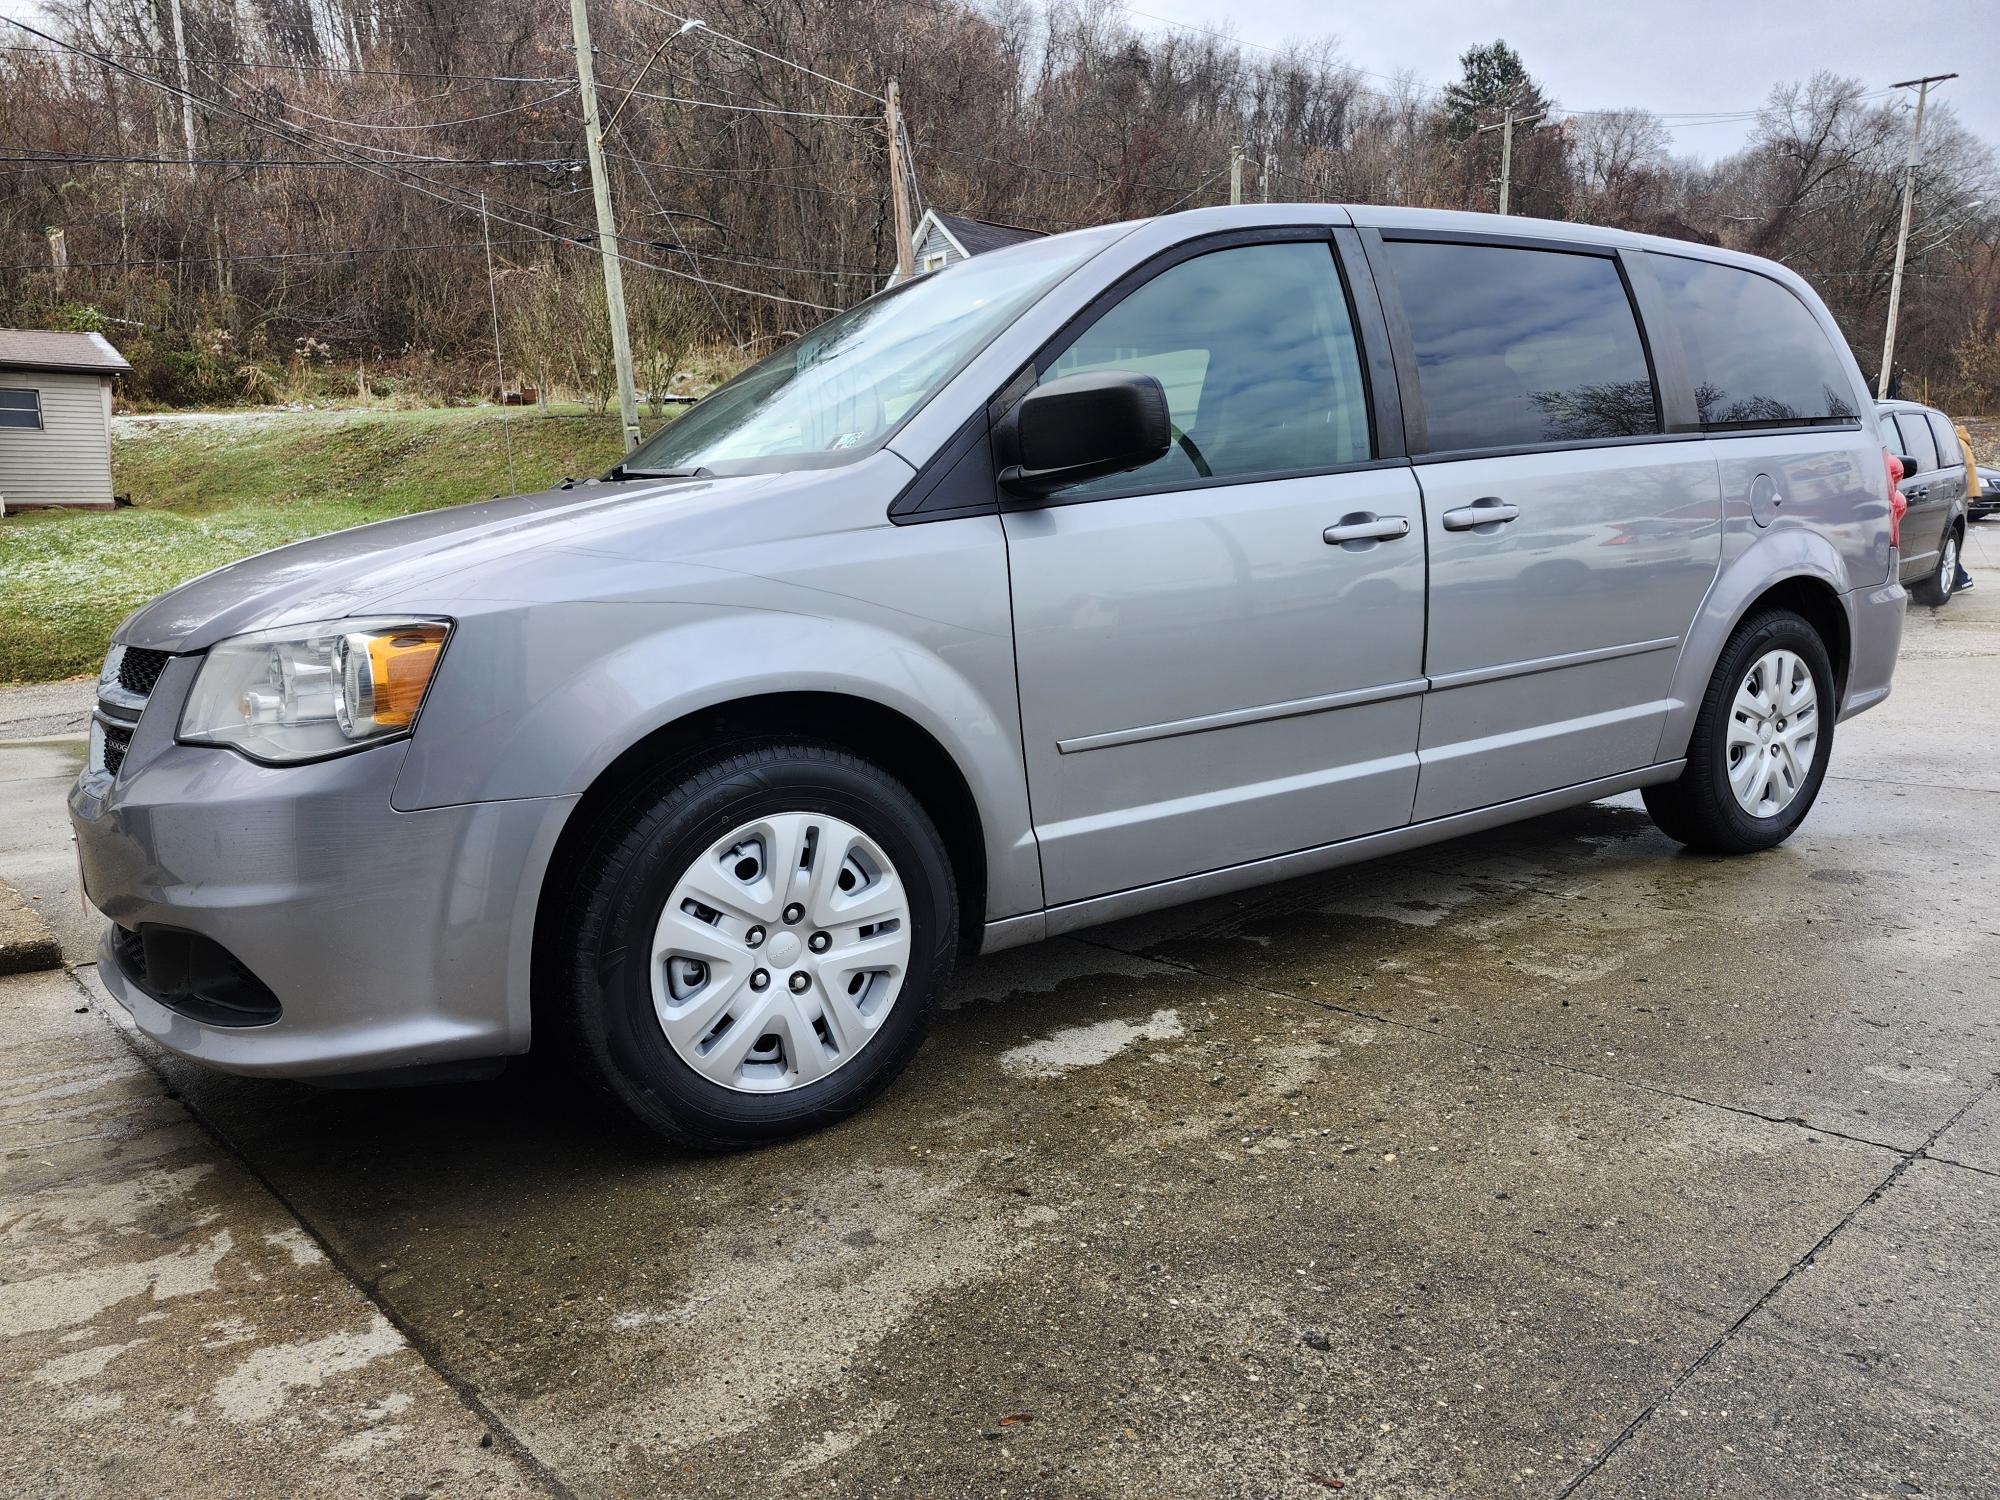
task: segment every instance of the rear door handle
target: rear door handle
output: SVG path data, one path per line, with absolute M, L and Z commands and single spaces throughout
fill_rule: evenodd
M 1924 500 L 1929 495 L 1930 487 L 1926 485 L 1912 487 L 1906 491 L 1907 498 L 1914 503 Z
M 1407 536 L 1411 528 L 1408 518 L 1403 516 L 1378 516 L 1370 512 L 1358 512 L 1344 516 L 1338 524 L 1324 529 L 1323 538 L 1327 544 L 1334 545 L 1392 540 Z
M 1513 521 L 1521 514 L 1518 507 L 1494 497 L 1482 497 L 1470 505 L 1446 511 L 1441 518 L 1444 529 L 1448 531 L 1476 531 L 1483 534 L 1500 525 Z

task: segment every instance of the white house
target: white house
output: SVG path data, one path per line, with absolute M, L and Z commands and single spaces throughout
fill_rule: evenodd
M 27 506 L 69 506 L 103 509 L 113 508 L 110 438 L 113 375 L 131 370 L 126 360 L 99 334 L 0 329 L 0 511 Z
M 987 251 L 1044 236 L 1042 231 L 949 214 L 927 208 L 912 234 L 915 274 L 921 274 Z M 900 277 L 893 272 L 888 284 L 894 285 Z

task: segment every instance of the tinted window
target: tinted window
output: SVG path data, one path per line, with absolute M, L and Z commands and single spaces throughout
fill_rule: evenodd
M 31 389 L 0 389 L 0 428 L 40 429 L 41 425 L 38 391 Z
M 1474 449 L 1628 436 L 1659 431 L 1656 399 L 1634 314 L 1615 261 L 1606 257 L 1475 245 L 1392 241 L 1386 247 L 1413 336 L 1430 450 Z
M 1964 462 L 1963 454 L 1951 423 L 1939 414 L 1931 413 L 1928 418 L 1938 448 L 1941 468 L 1961 467 Z
M 1329 245 L 1303 242 L 1254 245 L 1218 251 L 1169 267 L 1111 308 L 1056 360 L 1044 380 L 1097 369 L 1129 370 L 1156 376 L 1166 391 L 1176 443 L 1163 458 L 1142 469 L 1074 486 L 1066 494 L 1178 484 L 1208 476 L 1224 477 L 1320 470 L 1371 458 L 1367 403 L 1354 331 Z
M 1939 456 L 1928 425 L 1920 413 L 1904 412 L 1897 414 L 1898 426 L 1905 444 L 1901 452 L 1914 460 L 1913 472 L 1925 472 L 1939 468 Z
M 1768 277 L 1738 268 L 1650 252 L 1650 260 L 1682 340 L 1695 386 L 1699 419 L 1707 429 L 1724 429 L 1852 420 L 1858 413 L 1850 378 L 1812 313 L 1790 290 Z

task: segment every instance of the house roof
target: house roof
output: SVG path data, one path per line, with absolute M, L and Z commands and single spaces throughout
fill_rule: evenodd
M 969 257 L 1006 246 L 1046 236 L 1044 231 L 945 213 L 933 209 L 927 211 L 925 218 L 936 223 Z M 921 242 L 923 231 L 920 223 L 916 237 Z
M 112 374 L 128 372 L 131 366 L 107 340 L 98 334 L 33 330 L 0 329 L 0 369 L 63 370 Z

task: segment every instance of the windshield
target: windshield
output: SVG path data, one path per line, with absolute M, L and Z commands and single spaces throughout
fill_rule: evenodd
M 719 474 L 781 471 L 847 464 L 873 450 L 1011 320 L 1069 271 L 1117 236 L 1111 229 L 1019 245 L 917 277 L 842 313 L 755 364 L 705 398 L 632 454 L 621 467 L 633 477 L 700 468 Z

